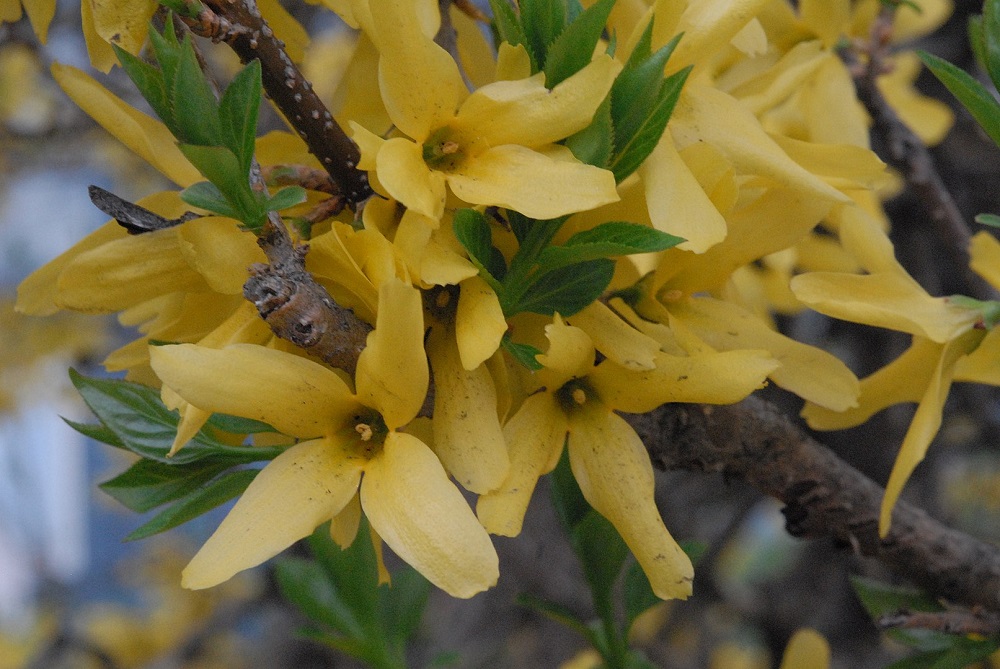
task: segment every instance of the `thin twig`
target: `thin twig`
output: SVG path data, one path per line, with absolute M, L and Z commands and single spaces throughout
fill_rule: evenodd
M 967 610 L 959 609 L 933 612 L 903 610 L 878 618 L 877 623 L 881 629 L 923 629 L 961 636 L 973 634 L 984 636 L 992 636 L 1000 633 L 1000 617 L 979 609 Z

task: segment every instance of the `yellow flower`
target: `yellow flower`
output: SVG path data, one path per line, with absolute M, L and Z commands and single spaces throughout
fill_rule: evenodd
M 991 371 L 1000 352 L 1000 337 L 975 327 L 982 320 L 982 312 L 928 295 L 894 258 L 892 244 L 873 220 L 857 215 L 843 218 L 840 228 L 841 241 L 869 274 L 863 275 L 817 272 L 797 276 L 791 283 L 795 296 L 819 312 L 838 318 L 913 334 L 910 348 L 893 362 L 862 380 L 858 407 L 840 413 L 808 402 L 802 414 L 813 429 L 841 429 L 860 424 L 885 407 L 904 402 L 918 402 L 918 409 L 905 436 L 887 485 L 880 516 L 880 534 L 884 536 L 890 528 L 892 509 L 910 475 L 922 459 L 940 426 L 943 407 L 953 380 L 961 380 L 1000 384 L 1000 378 Z M 973 268 L 992 282 L 998 279 L 996 267 L 1000 267 L 1000 244 L 985 234 L 977 236 L 972 246 Z
M 48 27 L 55 14 L 56 6 L 56 0 L 0 0 L 0 23 L 11 23 L 19 20 L 22 15 L 22 4 L 24 13 L 28 16 L 34 31 L 42 43 L 46 41 Z
M 153 367 L 164 383 L 197 408 L 263 420 L 286 434 L 302 439 L 266 466 L 184 571 L 182 585 L 195 589 L 217 585 L 238 572 L 269 559 L 345 509 L 357 493 L 372 527 L 396 553 L 438 586 L 457 597 L 469 597 L 493 585 L 498 577 L 498 560 L 488 536 L 428 446 L 417 437 L 400 431 L 420 410 L 428 384 L 428 368 L 423 346 L 424 325 L 419 291 L 393 279 L 380 288 L 377 326 L 358 362 L 355 393 L 336 372 L 304 358 L 257 346 L 235 345 L 220 350 L 187 345 L 157 347 L 152 353 Z
M 779 669 L 826 669 L 830 666 L 831 653 L 829 645 L 825 638 L 813 629 L 807 628 L 802 628 L 793 635 L 787 644 L 781 664 Z
M 543 74 L 514 81 L 494 81 L 469 95 L 455 61 L 425 34 L 414 3 L 408 0 L 370 0 L 371 15 L 380 17 L 368 27 L 379 52 L 379 78 L 385 108 L 396 127 L 405 135 L 385 140 L 352 123 L 363 157 L 361 168 L 376 170 L 378 181 L 390 196 L 428 218 L 439 220 L 444 212 L 447 185 L 457 197 L 467 203 L 507 207 L 541 220 L 592 208 L 619 199 L 611 172 L 577 162 L 568 150 L 553 143 L 587 127 L 621 67 L 608 55 L 597 56 L 587 67 L 550 90 L 545 87 Z
M 492 533 L 513 537 L 520 532 L 524 514 L 538 478 L 556 467 L 565 442 L 573 472 L 586 500 L 615 526 L 649 577 L 654 592 L 663 599 L 686 598 L 691 592 L 692 567 L 663 524 L 653 498 L 653 473 L 647 452 L 635 431 L 613 411 L 646 412 L 666 402 L 686 401 L 723 403 L 737 401 L 759 387 L 776 365 L 766 354 L 754 351 L 684 357 L 656 354 L 654 370 L 630 371 L 606 361 L 594 367 L 595 351 L 592 341 L 582 329 L 567 325 L 558 316 L 545 330 L 551 346 L 539 360 L 545 367 L 536 374 L 541 390 L 528 397 L 503 429 L 510 449 L 511 472 L 498 490 L 480 497 L 476 510 L 483 525 Z

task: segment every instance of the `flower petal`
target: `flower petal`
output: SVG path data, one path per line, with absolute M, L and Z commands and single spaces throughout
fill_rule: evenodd
M 470 370 L 477 368 L 497 351 L 502 337 L 508 330 L 508 325 L 502 311 L 497 295 L 482 278 L 478 275 L 462 281 L 456 315 L 456 337 L 462 365 L 465 369 Z
M 257 244 L 254 236 L 238 228 L 238 223 L 232 219 L 215 217 L 204 217 L 188 222 L 176 230 L 182 242 L 181 251 L 191 267 L 202 275 L 213 290 L 226 294 L 242 294 L 243 287 L 248 277 L 248 267 L 257 262 L 266 263 L 266 256 Z
M 582 329 L 565 324 L 561 317 L 557 314 L 551 324 L 545 326 L 545 334 L 549 341 L 549 347 L 546 353 L 536 356 L 537 361 L 546 368 L 537 373 L 540 384 L 551 391 L 555 391 L 571 379 L 585 376 L 590 373 L 595 361 L 595 350 L 591 339 Z
M 403 132 L 418 142 L 423 142 L 433 129 L 443 126 L 451 119 L 467 91 L 457 65 L 448 53 L 423 33 L 416 3 L 411 0 L 370 0 L 371 14 L 379 20 L 372 26 L 377 34 L 373 36 L 380 53 L 378 74 L 383 99 L 387 111 L 394 124 Z
M 974 271 L 985 279 L 994 287 L 1000 289 L 1000 242 L 988 232 L 982 231 L 973 236 L 970 244 L 969 251 L 971 257 L 970 266 Z
M 508 453 L 497 412 L 497 396 L 493 380 L 486 366 L 480 365 L 471 371 L 463 368 L 452 328 L 437 326 L 432 329 L 427 344 L 427 350 L 433 367 L 435 387 L 433 425 L 433 438 L 434 450 L 450 474 L 466 489 L 481 494 L 497 488 L 507 476 L 509 467 Z
M 389 429 L 393 430 L 403 426 L 415 417 L 423 404 L 429 381 L 428 364 L 423 345 L 424 331 L 422 303 L 419 290 L 396 279 L 384 283 L 379 292 L 378 315 L 375 330 L 368 335 L 366 348 L 359 357 L 356 375 L 357 395 L 360 402 L 379 411 Z
M 881 508 L 879 527 L 880 537 L 885 537 L 890 529 L 892 510 L 905 484 L 916 467 L 923 459 L 931 442 L 941 426 L 943 408 L 951 386 L 955 363 L 962 356 L 967 354 L 978 346 L 983 336 L 982 331 L 971 331 L 959 338 L 945 344 L 925 390 L 896 459 L 888 481 Z
M 831 653 L 829 644 L 824 637 L 813 629 L 805 628 L 797 630 L 787 644 L 781 664 L 779 669 L 829 669 Z M 829 0 L 822 0 L 823 3 L 837 4 Z
M 381 536 L 393 551 L 437 586 L 455 597 L 468 598 L 494 585 L 499 576 L 497 555 L 488 535 L 474 515 L 460 492 L 449 480 L 441 464 L 428 447 L 411 434 L 392 432 L 387 438 L 382 452 L 368 463 L 361 487 L 361 504 L 373 528 Z
M 568 445 L 571 467 L 580 488 L 590 505 L 613 524 L 633 553 L 649 579 L 654 593 L 662 599 L 686 599 L 692 592 L 693 568 L 689 559 L 676 543 L 664 525 L 655 503 L 653 470 L 647 452 L 638 436 L 622 418 L 608 411 L 597 409 L 580 411 L 571 417 Z
M 437 220 L 443 215 L 446 195 L 445 176 L 440 172 L 431 170 L 424 161 L 421 146 L 403 138 L 394 138 L 385 142 L 381 147 L 376 158 L 378 178 L 389 195 L 407 207 L 426 217 Z
M 568 428 L 568 424 L 564 413 L 551 393 L 541 392 L 527 398 L 514 416 L 503 428 L 503 434 L 509 446 L 510 468 L 506 478 L 498 489 L 479 497 L 476 509 L 480 521 L 489 533 L 504 536 L 517 536 L 521 531 L 523 519 L 539 477 L 553 469 L 561 454 Z
M 182 586 L 191 589 L 202 589 L 222 583 L 240 571 L 260 564 L 309 534 L 318 526 L 340 512 L 356 493 L 364 461 L 347 457 L 337 444 L 326 439 L 302 442 L 291 447 L 268 464 L 253 481 L 216 531 L 194 557 L 182 574 Z
M 1000 386 L 1000 365 L 996 364 L 1000 357 L 1000 327 L 993 327 L 986 335 L 982 342 L 975 350 L 958 360 L 955 369 L 954 381 L 971 382 Z
M 619 365 L 632 370 L 652 369 L 655 365 L 654 357 L 661 347 L 657 341 L 635 329 L 602 302 L 598 301 L 593 303 L 568 319 L 570 324 L 581 328 L 591 337 L 597 350 Z
M 605 360 L 588 376 L 602 401 L 613 409 L 636 413 L 650 411 L 667 402 L 680 402 L 726 404 L 738 402 L 765 384 L 767 376 L 779 367 L 780 363 L 763 350 L 739 350 L 686 356 L 674 356 L 663 353 L 656 354 L 656 369 L 632 372 Z
M 836 411 L 841 411 L 857 405 L 859 390 L 859 380 L 839 359 L 820 349 L 796 341 L 773 330 L 753 314 L 737 305 L 706 297 L 670 304 L 670 313 L 712 347 L 720 350 L 761 349 L 767 350 L 782 364 L 769 375 L 775 383 L 807 400 Z
M 611 172 L 584 163 L 555 160 L 546 155 L 520 145 L 503 145 L 493 147 L 464 161 L 454 170 L 446 174 L 447 182 L 456 196 L 468 203 L 511 208 L 537 220 L 548 219 L 618 201 L 615 179 Z
M 222 349 L 213 349 L 190 344 L 150 347 L 151 365 L 163 382 L 191 404 L 205 410 L 261 420 L 285 434 L 302 438 L 314 437 L 332 433 L 343 425 L 359 406 L 346 384 L 335 372 L 303 357 L 251 344 L 234 344 Z
M 498 81 L 478 89 L 467 98 L 458 112 L 452 127 L 459 133 L 483 139 L 491 146 L 514 144 L 532 147 L 559 141 L 590 125 L 597 108 L 605 98 L 622 66 L 605 53 L 592 60 L 586 67 L 549 90 L 545 85 L 545 77 L 543 73 L 515 81 Z

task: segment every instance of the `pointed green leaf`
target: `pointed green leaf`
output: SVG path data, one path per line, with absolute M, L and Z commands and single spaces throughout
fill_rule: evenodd
M 562 0 L 519 0 L 521 23 L 524 28 L 529 52 L 533 53 L 536 62 L 541 69 L 545 66 L 549 47 L 564 29 L 566 20 L 564 6 Z
M 117 436 L 114 432 L 102 424 L 91 424 L 79 423 L 63 417 L 62 420 L 72 428 L 81 434 L 96 441 L 118 448 L 128 450 L 125 445 Z
M 988 73 L 996 88 L 1000 90 L 1000 2 L 996 0 L 985 0 L 983 7 L 981 34 L 983 38 L 982 45 L 982 56 Z
M 110 430 L 125 448 L 145 458 L 172 465 L 185 464 L 213 456 L 225 459 L 232 464 L 248 463 L 272 459 L 282 452 L 281 448 L 231 446 L 213 439 L 203 431 L 199 432 L 191 442 L 171 457 L 167 456 L 176 434 L 179 417 L 177 413 L 166 408 L 161 401 L 157 390 L 122 380 L 87 378 L 70 369 L 70 378 L 85 402 L 105 427 Z
M 215 185 L 207 181 L 203 181 L 191 185 L 180 192 L 181 200 L 190 205 L 203 209 L 219 215 L 239 220 L 241 213 L 236 211 Z
M 123 69 L 158 116 L 168 128 L 176 127 L 166 89 L 163 74 L 161 70 L 129 53 L 116 45 L 111 44 Z
M 356 537 L 348 548 L 342 549 L 331 539 L 328 525 L 322 525 L 308 540 L 310 550 L 324 570 L 327 580 L 331 583 L 344 607 L 350 611 L 358 626 L 357 638 L 380 632 L 376 592 L 378 585 L 378 574 L 377 559 L 370 539 L 367 521 L 363 518 Z
M 313 560 L 291 557 L 276 560 L 275 568 L 276 580 L 283 597 L 294 604 L 312 621 L 324 627 L 356 639 L 361 637 L 362 629 L 351 610 L 343 601 L 321 565 Z M 328 529 L 328 525 L 322 526 Z
M 662 136 L 692 66 L 689 66 L 664 80 L 657 102 L 635 133 L 626 139 L 622 149 L 615 155 L 609 167 L 619 183 L 636 170 L 654 149 Z M 616 133 L 620 132 L 616 125 Z
M 156 61 L 160 67 L 168 100 L 170 101 L 181 49 L 175 33 L 172 21 L 165 21 L 163 33 L 159 33 L 155 29 L 149 31 L 149 37 L 155 56 Z M 161 117 L 175 135 L 177 126 L 169 123 Z M 173 120 L 173 111 L 169 115 Z
M 488 0 L 493 14 L 493 24 L 500 41 L 506 42 L 513 46 L 523 45 L 528 53 L 531 61 L 532 73 L 536 73 L 539 69 L 538 64 L 530 47 L 520 18 L 508 0 Z
M 431 588 L 430 582 L 412 567 L 407 566 L 393 573 L 391 586 L 379 586 L 379 610 L 384 635 L 400 650 L 405 649 L 406 643 L 419 627 Z
M 132 541 L 149 537 L 177 526 L 204 514 L 236 497 L 244 492 L 260 470 L 252 469 L 245 469 L 226 473 L 203 487 L 190 493 L 143 525 L 128 535 L 124 540 Z
M 589 64 L 603 32 L 615 0 L 599 0 L 583 12 L 562 31 L 548 49 L 544 65 L 544 70 L 546 77 L 546 86 L 551 89 Z
M 562 245 L 546 247 L 539 257 L 538 264 L 547 269 L 553 269 L 582 261 L 641 253 L 662 251 L 682 243 L 684 239 L 644 225 L 625 222 L 608 222 L 591 229 L 577 233 L 571 237 Z
M 218 142 L 222 132 L 219 118 L 218 103 L 195 54 L 189 36 L 186 36 L 180 48 L 173 79 L 164 79 L 172 105 L 172 113 L 175 120 L 178 140 L 187 144 L 209 146 Z
M 240 163 L 243 172 L 248 174 L 254 154 L 258 113 L 261 95 L 261 69 L 259 60 L 253 60 L 248 64 L 233 78 L 219 103 L 219 119 L 226 138 L 226 146 L 232 150 Z
M 681 37 L 679 34 L 654 54 L 638 60 L 640 46 L 634 51 L 625 67 L 616 79 L 611 90 L 611 114 L 616 134 L 616 152 L 620 153 L 629 140 L 639 131 L 659 96 L 664 84 L 664 68 Z M 652 22 L 647 28 L 644 37 L 651 34 Z M 647 52 L 649 47 L 647 42 L 642 42 Z
M 568 450 L 563 449 L 558 464 L 552 473 L 551 484 L 552 501 L 562 525 L 570 534 L 592 509 L 583 496 L 572 472 L 569 462 Z
M 624 582 L 625 630 L 627 634 L 632 625 L 639 616 L 650 608 L 664 601 L 654 594 L 647 576 L 641 567 L 637 562 L 633 562 L 626 571 Z
M 997 228 L 1000 228 L 1000 216 L 993 214 L 984 213 L 986 214 L 980 214 L 975 216 L 975 221 L 981 224 Z
M 543 352 L 537 348 L 531 345 L 513 342 L 509 335 L 505 334 L 501 341 L 501 345 L 516 361 L 529 370 L 536 371 L 544 367 L 535 357 Z
M 611 99 L 609 94 L 597 109 L 590 125 L 566 139 L 565 144 L 581 162 L 602 168 L 606 168 L 612 156 L 615 134 L 611 116 Z
M 606 519 L 595 511 L 591 510 L 571 531 L 571 538 L 574 551 L 580 560 L 593 598 L 596 611 L 602 619 L 614 619 L 614 603 L 612 592 L 616 581 L 629 554 L 629 550 L 612 524 Z
M 163 504 L 177 499 L 197 489 L 231 466 L 231 463 L 204 460 L 186 465 L 165 464 L 157 461 L 143 459 L 136 462 L 124 472 L 113 478 L 100 484 L 100 488 L 132 511 L 143 513 Z
M 614 273 L 615 262 L 605 259 L 599 259 L 565 266 L 543 274 L 532 285 L 517 304 L 515 313 L 523 311 L 549 315 L 557 312 L 564 316 L 572 316 L 599 298 L 610 283 Z
M 995 143 L 1000 147 L 1000 106 L 985 87 L 961 69 L 942 59 L 922 51 L 918 51 L 918 55 L 932 72 L 966 108 Z
M 983 32 L 983 23 L 981 15 L 970 15 L 967 28 L 969 41 L 977 64 L 983 71 L 987 71 L 985 38 Z
M 577 632 L 589 640 L 593 639 L 592 645 L 596 645 L 596 639 L 592 630 L 569 609 L 563 605 L 543 599 L 529 593 L 523 593 L 518 595 L 515 601 L 519 605 L 539 612 L 548 618 L 560 623 Z
M 267 210 L 279 211 L 306 202 L 307 196 L 305 189 L 299 186 L 288 186 L 280 190 L 267 201 Z
M 453 228 L 458 240 L 468 253 L 470 259 L 479 270 L 481 275 L 494 290 L 499 293 L 502 289 L 490 268 L 496 269 L 496 261 L 490 227 L 483 214 L 473 209 L 459 209 L 454 215 Z
M 230 149 L 219 146 L 207 146 L 187 144 L 179 144 L 178 146 L 187 159 L 219 190 L 237 215 L 235 217 L 251 228 L 255 229 L 261 226 L 266 215 L 266 209 L 263 202 L 249 187 L 249 173 L 243 171 L 238 159 Z
M 224 414 L 213 414 L 209 419 L 207 424 L 219 430 L 233 434 L 245 435 L 272 432 L 278 432 L 273 427 L 263 422 L 252 419 Z

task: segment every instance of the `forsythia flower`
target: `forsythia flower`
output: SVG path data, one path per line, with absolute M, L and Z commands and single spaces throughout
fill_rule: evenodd
M 1000 337 L 977 326 L 982 322 L 982 312 L 928 295 L 894 258 L 891 243 L 872 220 L 859 212 L 844 218 L 840 228 L 841 241 L 869 274 L 859 275 L 819 272 L 804 274 L 792 280 L 792 289 L 800 300 L 820 312 L 841 319 L 911 333 L 914 339 L 909 349 L 893 362 L 862 381 L 858 407 L 840 413 L 808 403 L 801 413 L 813 429 L 841 429 L 862 423 L 882 409 L 901 402 L 918 402 L 918 407 L 901 447 L 888 482 L 880 516 L 880 532 L 883 536 L 889 531 L 892 509 L 909 477 L 922 459 L 941 424 L 943 407 L 952 382 L 966 380 L 1000 385 L 1000 378 L 992 371 L 1000 353 Z M 979 234 L 972 245 L 973 268 L 999 288 L 1000 245 L 985 233 Z
M 152 350 L 152 365 L 165 384 L 198 408 L 264 420 L 285 434 L 304 439 L 267 464 L 183 573 L 183 586 L 196 589 L 214 586 L 242 570 L 262 563 L 343 511 L 356 494 L 373 529 L 399 555 L 440 588 L 457 597 L 469 597 L 495 584 L 498 577 L 498 560 L 489 538 L 429 447 L 413 435 L 398 431 L 413 419 L 421 407 L 428 384 L 428 367 L 422 343 L 424 330 L 419 291 L 393 279 L 380 288 L 377 324 L 358 362 L 355 393 L 334 371 L 301 357 L 256 346 L 237 345 L 218 350 L 189 345 L 164 346 Z
M 459 199 L 472 204 L 504 206 L 543 220 L 591 208 L 619 199 L 611 172 L 578 162 L 567 149 L 553 143 L 587 127 L 621 67 L 607 55 L 597 56 L 587 67 L 550 90 L 545 87 L 543 73 L 514 81 L 498 81 L 468 93 L 455 60 L 423 32 L 415 4 L 410 0 L 370 0 L 371 16 L 379 18 L 366 28 L 379 50 L 379 78 L 384 104 L 395 126 L 406 135 L 385 140 L 352 123 L 363 154 L 362 169 L 373 169 L 384 191 L 409 208 L 435 221 L 441 218 L 446 204 L 446 184 Z

